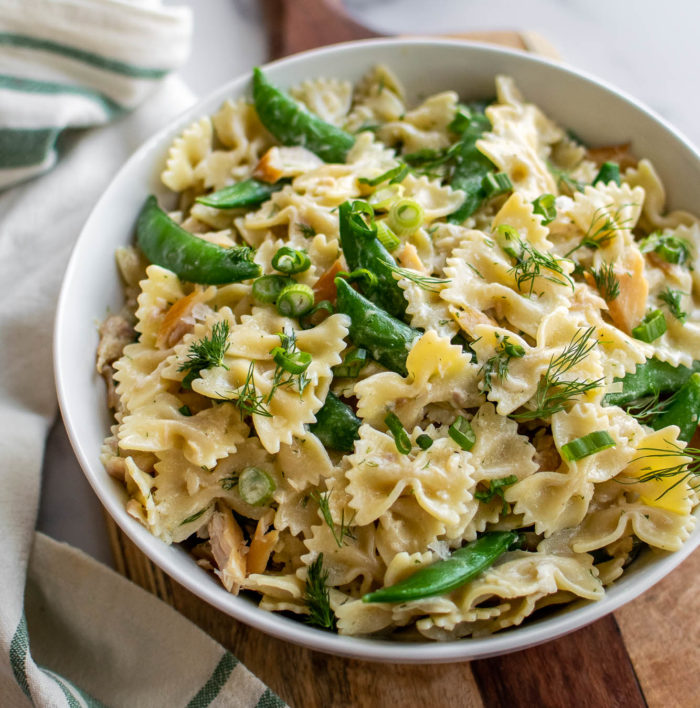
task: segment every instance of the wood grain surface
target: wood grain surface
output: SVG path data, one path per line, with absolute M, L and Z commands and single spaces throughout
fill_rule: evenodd
M 231 651 L 294 708 L 321 708 L 332 707 L 377 708 L 395 705 L 401 708 L 459 706 L 466 708 L 609 708 L 691 708 L 700 706 L 700 677 L 697 670 L 700 660 L 700 598 L 695 581 L 700 573 L 700 554 L 696 552 L 675 571 L 642 596 L 611 615 L 560 639 L 521 652 L 479 661 L 426 666 L 372 663 L 335 657 L 302 648 L 268 636 L 237 621 L 203 602 L 153 565 L 111 519 L 106 520 L 119 572 L 168 603 Z
M 307 650 L 264 635 L 206 604 L 155 567 L 111 520 L 107 520 L 117 570 L 134 582 L 169 603 L 233 653 L 294 708 L 414 706 L 441 706 L 529 708 L 612 707 L 692 708 L 700 704 L 700 596 L 694 583 L 700 573 L 700 554 L 696 552 L 673 573 L 641 597 L 611 615 L 566 637 L 517 653 L 480 661 L 429 666 L 380 664 L 339 658 Z M 335 42 L 379 36 L 348 17 L 339 0 L 263 0 L 270 39 L 270 53 L 273 58 Z M 550 45 L 527 32 L 466 33 L 460 36 L 553 55 Z

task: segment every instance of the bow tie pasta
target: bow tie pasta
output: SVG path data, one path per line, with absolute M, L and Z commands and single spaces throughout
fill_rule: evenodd
M 253 592 L 266 610 L 292 612 L 314 625 L 347 634 L 397 634 L 440 640 L 479 636 L 515 626 L 549 605 L 600 599 L 640 551 L 677 551 L 693 530 L 699 453 L 691 445 L 700 410 L 700 221 L 690 213 L 666 211 L 663 184 L 649 161 L 636 159 L 624 145 L 590 149 L 525 100 L 509 77 L 496 77 L 496 99 L 463 103 L 454 91 L 444 91 L 413 105 L 389 69 L 377 66 L 356 85 L 332 78 L 310 79 L 284 94 L 256 69 L 251 100 L 227 101 L 214 116 L 198 119 L 173 142 L 161 178 L 173 194 L 168 213 L 149 197 L 137 222 L 137 246 L 118 252 L 125 289 L 125 310 L 103 322 L 97 360 L 116 419 L 101 455 L 108 472 L 126 485 L 128 512 L 166 543 L 184 543 L 201 566 L 216 574 L 229 592 Z

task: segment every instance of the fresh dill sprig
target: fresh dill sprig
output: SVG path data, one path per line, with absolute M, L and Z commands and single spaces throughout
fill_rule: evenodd
M 595 285 L 603 299 L 609 302 L 616 299 L 620 293 L 620 286 L 619 281 L 614 272 L 614 268 L 612 263 L 604 263 L 597 269 L 590 268 L 585 271 L 590 274 L 594 281 Z
M 338 547 L 342 548 L 345 538 L 356 539 L 350 528 L 351 523 L 354 519 L 354 515 L 346 525 L 345 519 L 345 510 L 342 510 L 340 527 L 338 529 L 333 520 L 329 504 L 331 492 L 320 493 L 315 489 L 311 494 L 311 498 L 317 502 L 323 518 L 329 528 Z
M 273 374 L 273 382 L 269 393 L 265 402 L 269 403 L 273 397 L 277 389 L 282 386 L 296 385 L 300 397 L 309 383 L 309 379 L 306 372 L 306 368 L 298 373 L 292 373 L 278 363 Z M 280 352 L 284 359 L 294 359 L 295 355 L 298 357 L 301 353 L 296 344 L 296 335 L 294 331 L 291 327 L 285 327 L 284 332 L 276 334 L 280 339 L 281 346 L 273 348 L 270 353 Z M 307 354 L 303 355 L 308 358 Z
M 574 290 L 574 283 L 570 276 L 564 271 L 560 260 L 548 253 L 541 252 L 527 242 L 522 240 L 515 229 L 507 225 L 500 225 L 497 230 L 509 245 L 503 247 L 504 252 L 514 259 L 515 263 L 509 272 L 513 272 L 519 292 L 524 290 L 523 285 L 528 291 L 528 296 L 532 295 L 536 279 L 541 278 L 560 285 L 569 286 Z
M 685 292 L 667 287 L 667 289 L 658 295 L 659 300 L 665 303 L 673 317 L 674 317 L 682 323 L 686 320 L 687 316 L 686 312 L 682 310 L 681 303 L 681 299 Z
M 433 149 L 425 148 L 412 153 L 402 155 L 402 159 L 412 168 L 415 173 L 427 176 L 430 178 L 448 178 L 453 166 L 451 162 L 461 146 L 459 141 L 447 148 L 439 149 Z
M 538 418 L 545 418 L 565 409 L 567 403 L 579 396 L 600 387 L 604 380 L 602 377 L 596 380 L 578 379 L 568 380 L 564 378 L 565 374 L 586 358 L 599 342 L 593 336 L 595 328 L 591 327 L 583 331 L 579 330 L 561 353 L 551 358 L 547 370 L 539 382 L 535 394 L 535 408 L 511 416 L 518 420 L 530 420 Z
M 264 394 L 259 394 L 256 388 L 254 378 L 254 362 L 251 361 L 248 370 L 246 378 L 236 398 L 231 399 L 239 409 L 242 417 L 247 414 L 250 415 L 258 415 L 264 417 L 273 417 L 266 405 L 269 401 Z
M 502 514 L 507 514 L 509 510 L 509 506 L 505 499 L 505 490 L 517 482 L 519 478 L 515 475 L 510 475 L 505 477 L 489 480 L 488 489 L 483 491 L 477 490 L 474 494 L 474 498 L 489 504 L 495 496 L 499 497 L 502 501 Z
M 661 414 L 668 406 L 673 399 L 673 396 L 669 397 L 662 401 L 660 398 L 660 391 L 656 390 L 652 395 L 643 397 L 635 401 L 626 408 L 626 413 L 641 422 L 646 422 L 651 418 Z
M 409 280 L 417 285 L 422 289 L 431 292 L 438 292 L 442 289 L 438 286 L 446 285 L 452 282 L 448 279 L 442 279 L 434 277 L 422 275 L 415 271 L 387 263 L 383 263 L 387 268 L 401 277 Z
M 649 470 L 635 479 L 629 479 L 630 483 L 655 481 L 677 478 L 674 484 L 659 495 L 658 500 L 681 483 L 688 479 L 700 476 L 700 449 L 688 447 L 684 448 L 677 444 L 666 440 L 672 449 L 655 448 L 651 447 L 647 448 L 643 447 L 637 450 L 642 454 L 631 462 L 655 459 L 667 459 L 670 464 L 659 469 L 642 468 L 643 473 L 645 469 Z M 686 457 L 690 458 L 690 462 L 681 459 Z
M 237 473 L 226 477 L 221 478 L 218 480 L 223 490 L 228 491 L 232 490 L 238 483 L 239 476 Z
M 298 221 L 297 226 L 305 238 L 311 238 L 317 235 L 317 231 L 312 226 Z
M 573 253 L 582 247 L 586 247 L 595 250 L 602 248 L 606 245 L 615 237 L 616 233 L 627 228 L 634 220 L 630 217 L 622 219 L 623 208 L 637 206 L 633 202 L 631 204 L 623 204 L 616 209 L 611 215 L 608 210 L 615 205 L 612 204 L 596 209 L 594 213 L 590 224 L 582 240 L 565 254 L 567 258 Z
M 493 379 L 494 375 L 498 380 L 502 381 L 507 377 L 510 360 L 513 358 L 520 358 L 525 355 L 525 351 L 523 347 L 510 341 L 508 336 L 501 337 L 497 334 L 498 343 L 496 349 L 496 353 L 485 362 L 481 369 L 484 376 L 483 391 L 492 391 Z
M 202 370 L 214 367 L 228 368 L 224 363 L 224 357 L 229 348 L 228 337 L 230 329 L 228 321 L 224 320 L 214 324 L 211 335 L 195 342 L 189 348 L 186 361 L 178 367 L 178 372 L 187 372 L 182 382 L 183 388 L 190 388 L 192 381 L 197 378 Z
M 327 583 L 328 579 L 328 573 L 323 566 L 323 553 L 320 553 L 314 561 L 308 566 L 305 586 L 304 599 L 309 611 L 307 622 L 312 625 L 326 629 L 335 630 L 336 619 L 330 604 L 329 591 Z
M 485 280 L 484 276 L 483 275 L 474 265 L 470 263 L 466 263 L 466 264 L 480 279 Z
M 200 518 L 209 508 L 209 505 L 196 512 L 190 516 L 184 519 L 178 526 L 183 526 L 193 522 Z
M 560 190 L 563 186 L 572 194 L 577 191 L 583 192 L 586 185 L 582 182 L 572 177 L 567 171 L 556 166 L 552 163 L 548 161 L 547 165 L 548 169 L 557 180 L 557 185 Z

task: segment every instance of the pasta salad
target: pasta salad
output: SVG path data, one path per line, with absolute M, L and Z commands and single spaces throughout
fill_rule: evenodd
M 688 212 L 666 212 L 664 187 L 649 160 L 635 158 L 626 144 L 591 149 L 525 100 L 510 77 L 495 77 L 495 99 L 465 103 L 451 90 L 408 106 L 401 85 L 388 68 L 379 65 L 355 85 L 336 79 L 309 79 L 286 94 L 255 69 L 252 99 L 231 100 L 187 128 L 171 145 L 161 181 L 175 194 L 169 212 L 149 196 L 137 220 L 135 246 L 116 253 L 125 288 L 125 308 L 103 322 L 96 366 L 106 381 L 115 423 L 101 455 L 107 470 L 127 487 L 127 511 L 166 543 L 180 543 L 232 593 L 251 593 L 265 610 L 291 613 L 316 626 L 344 634 L 447 640 L 494 633 L 552 605 L 600 598 L 646 545 L 657 551 L 677 551 L 693 530 L 699 451 L 691 446 L 700 408 L 700 221 Z

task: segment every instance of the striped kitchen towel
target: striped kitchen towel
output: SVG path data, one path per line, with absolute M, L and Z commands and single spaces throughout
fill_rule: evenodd
M 55 304 L 70 250 L 89 212 L 118 169 L 137 145 L 193 101 L 193 94 L 175 77 L 163 77 L 183 62 L 188 54 L 191 20 L 186 10 L 162 7 L 159 0 L 0 0 L 0 186 L 0 280 L 4 289 L 0 302 L 0 611 L 0 707 L 142 706 L 152 708 L 223 706 L 274 708 L 285 705 L 230 653 L 164 603 L 78 551 L 35 532 L 44 444 L 57 410 L 51 362 L 51 336 Z M 24 181 L 52 168 L 36 180 Z
M 138 105 L 155 89 L 166 74 L 183 63 L 188 54 L 191 23 L 188 9 L 179 7 L 163 8 L 158 0 L 1 0 L 0 5 L 0 189 L 52 168 L 56 161 L 59 136 L 64 130 L 104 124 Z

